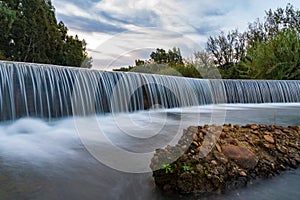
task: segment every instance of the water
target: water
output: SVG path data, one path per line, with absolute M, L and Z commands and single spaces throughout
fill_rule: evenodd
M 134 73 L 109 72 L 57 66 L 37 64 L 6 62 L 0 61 L 0 120 L 15 120 L 24 117 L 34 117 L 50 119 L 75 115 L 84 116 L 95 114 L 114 112 L 115 113 L 125 112 L 125 113 L 157 107 L 167 108 L 182 107 L 226 103 L 259 103 L 300 102 L 300 81 L 244 80 L 208 80 Z
M 265 181 L 260 181 L 249 186 L 226 194 L 206 197 L 186 196 L 175 196 L 171 197 L 163 196 L 161 192 L 156 189 L 150 173 L 127 173 L 116 170 L 96 160 L 86 149 L 79 138 L 77 120 L 86 120 L 91 122 L 91 116 L 78 119 L 68 118 L 49 121 L 31 118 L 23 118 L 16 121 L 2 122 L 0 126 L 0 199 L 122 199 L 223 199 L 300 199 L 299 183 L 300 171 L 296 170 L 286 172 L 279 176 Z M 226 112 L 225 123 L 259 123 L 283 125 L 300 125 L 299 115 L 300 109 L 300 103 L 293 104 L 227 104 L 200 106 L 188 108 L 160 109 L 152 111 L 143 111 L 126 115 L 122 114 L 115 115 L 111 114 L 99 115 L 95 117 L 105 136 L 117 146 L 127 151 L 141 153 L 153 151 L 155 147 L 165 146 L 174 136 L 178 129 L 178 124 L 187 125 L 195 118 L 199 124 L 211 123 L 214 113 Z M 153 144 L 151 133 L 155 133 L 161 143 Z M 136 126 L 120 126 L 128 123 L 128 119 Z M 91 125 L 87 122 L 85 129 L 90 131 Z M 99 145 L 104 152 L 107 147 Z M 139 127 L 145 127 L 138 131 Z M 126 160 L 124 157 L 119 160 Z
M 234 123 L 242 124 L 249 123 L 259 123 L 283 125 L 299 125 L 300 97 L 300 81 L 205 80 L 144 74 L 107 72 L 65 67 L 0 61 L 0 199 L 140 199 L 165 199 L 174 198 L 163 196 L 155 187 L 149 167 L 150 161 L 155 149 L 176 144 L 184 128 L 192 125 Z M 300 198 L 300 192 L 296 188 L 299 183 L 299 170 L 295 170 L 283 176 L 223 195 L 210 197 L 220 199 L 250 199 L 254 198 L 265 199 Z M 202 199 L 207 197 L 188 196 L 188 197 L 175 196 L 175 198 L 192 199 Z

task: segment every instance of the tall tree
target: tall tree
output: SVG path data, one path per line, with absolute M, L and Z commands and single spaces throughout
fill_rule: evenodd
M 18 61 L 42 63 L 48 63 L 62 65 L 80 66 L 84 63 L 91 63 L 89 62 L 83 62 L 89 59 L 85 47 L 86 43 L 76 37 L 68 36 L 67 34 L 68 28 L 61 22 L 57 24 L 55 16 L 55 10 L 50 0 L 4 0 L 0 5 L 0 9 L 7 11 L 3 13 L 11 13 L 7 18 L 11 19 L 9 24 L 5 26 L 5 20 L 1 20 L 2 27 L 10 27 L 7 32 L 0 36 L 3 42 L 0 48 L 6 58 L 14 61 Z
M 1 27 L 0 32 L 0 59 L 7 59 L 6 51 L 7 52 L 11 51 L 10 50 L 10 46 L 13 46 L 14 44 L 14 39 L 13 41 L 9 34 L 16 17 L 16 13 L 15 11 L 10 9 L 7 3 L 0 1 L 0 23 Z

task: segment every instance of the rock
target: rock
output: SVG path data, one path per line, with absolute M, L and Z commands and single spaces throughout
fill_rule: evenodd
M 282 132 L 287 133 L 291 132 L 287 129 L 285 127 L 282 131 Z
M 275 142 L 272 136 L 268 135 L 264 135 L 264 139 L 268 142 L 274 144 L 272 143 L 276 143 Z
M 207 130 L 203 129 L 201 129 L 201 133 L 202 132 L 204 136 L 209 134 L 209 132 Z
M 189 131 L 193 133 L 198 133 L 198 127 L 196 126 L 191 126 L 188 128 L 188 132 Z
M 300 164 L 300 156 L 298 155 L 295 157 L 295 161 L 299 164 Z
M 197 147 L 200 145 L 195 141 L 193 141 L 192 144 L 193 144 Z
M 240 174 L 242 176 L 246 177 L 247 175 L 248 174 L 244 171 L 240 171 L 239 175 Z
M 184 150 L 188 149 L 187 148 L 187 145 L 183 145 L 180 147 Z
M 226 132 L 222 131 L 220 135 L 221 140 L 222 139 L 226 138 L 226 134 L 227 136 Z
M 194 159 L 198 161 L 199 161 L 201 157 L 197 154 L 197 155 L 194 156 Z
M 192 182 L 193 178 L 191 173 L 187 172 L 185 172 L 181 174 L 178 181 L 177 180 L 177 185 L 180 192 L 183 193 L 188 193 L 192 192 L 192 191 L 194 187 L 193 183 Z
M 218 150 L 221 154 L 222 150 L 219 144 L 217 144 L 215 145 L 217 150 Z
M 175 147 L 168 146 L 164 149 L 157 149 L 151 161 L 150 167 L 153 171 L 153 174 L 156 185 L 164 191 L 172 191 L 182 193 L 197 193 L 224 192 L 228 189 L 248 185 L 253 180 L 259 177 L 271 177 L 280 173 L 280 171 L 298 167 L 300 164 L 300 126 L 286 127 L 271 125 L 271 126 L 251 124 L 242 127 L 229 125 L 224 125 L 220 138 L 214 138 L 214 133 L 222 128 L 216 125 L 212 126 L 207 125 L 196 127 L 190 127 L 184 131 L 182 136 Z M 160 169 L 167 159 L 170 163 L 173 154 L 182 155 L 178 160 L 174 161 L 171 165 L 173 172 L 167 174 L 165 169 Z M 184 165 L 190 166 L 190 170 L 185 170 Z M 203 141 L 204 137 L 207 140 Z
M 229 161 L 228 160 L 225 156 L 225 155 L 219 152 L 215 151 L 214 153 L 214 157 L 223 164 L 225 164 Z
M 211 163 L 212 164 L 216 166 L 217 165 L 219 164 L 214 160 L 212 160 Z
M 278 144 L 276 144 L 276 149 L 280 152 L 284 154 L 287 152 L 287 148 Z
M 258 126 L 255 124 L 253 124 L 249 127 L 254 130 L 258 129 Z
M 290 166 L 295 169 L 297 168 L 297 162 L 294 160 L 290 160 Z
M 194 134 L 193 139 L 194 141 L 198 141 L 199 138 L 197 134 Z
M 241 127 L 237 124 L 233 126 L 237 129 L 238 129 Z
M 274 134 L 278 135 L 282 135 L 283 134 L 281 130 L 276 129 L 274 132 Z
M 247 124 L 241 127 L 245 128 L 250 128 L 251 126 L 251 124 Z
M 171 189 L 171 185 L 167 184 L 163 186 L 163 190 L 166 191 L 170 191 Z
M 236 139 L 232 138 L 229 138 L 226 140 L 228 144 L 231 144 L 236 145 L 237 144 Z
M 257 130 L 253 131 L 255 130 L 251 130 L 251 133 L 257 135 L 259 135 L 259 132 Z
M 267 143 L 263 143 L 264 147 L 268 148 L 269 149 L 274 149 L 274 145 Z
M 196 149 L 200 152 L 202 151 L 202 146 L 200 146 Z
M 223 150 L 224 155 L 233 160 L 240 166 L 243 168 L 248 169 L 252 169 L 256 166 L 258 161 L 253 153 L 247 149 L 248 148 L 237 146 L 231 145 L 227 145 L 222 147 L 222 152 Z

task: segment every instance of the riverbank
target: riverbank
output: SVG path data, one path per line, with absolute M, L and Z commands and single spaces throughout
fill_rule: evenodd
M 165 192 L 175 191 L 181 193 L 192 193 L 197 194 L 220 193 L 244 186 L 259 178 L 269 178 L 279 174 L 282 171 L 298 167 L 300 163 L 300 126 L 287 127 L 271 125 L 262 125 L 250 124 L 243 126 L 227 124 L 223 126 L 210 125 L 212 126 L 193 126 L 184 131 L 177 145 L 173 147 L 169 146 L 164 149 L 158 149 L 151 161 L 151 167 L 153 170 L 153 175 L 156 185 Z M 174 161 L 174 156 L 183 151 L 180 157 Z

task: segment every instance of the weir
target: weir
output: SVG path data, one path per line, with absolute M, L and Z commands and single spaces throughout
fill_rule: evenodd
M 114 112 L 130 112 L 158 107 L 168 108 L 177 107 L 185 107 L 209 104 L 232 103 L 267 103 L 290 102 L 300 102 L 300 81 L 246 80 L 216 80 L 198 79 L 168 76 L 132 73 L 113 72 L 67 67 L 49 65 L 0 61 L 0 120 L 14 120 L 23 117 L 56 118 L 74 115 L 87 115 Z

